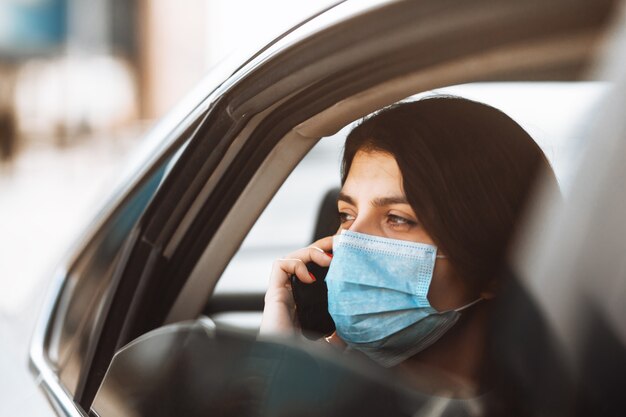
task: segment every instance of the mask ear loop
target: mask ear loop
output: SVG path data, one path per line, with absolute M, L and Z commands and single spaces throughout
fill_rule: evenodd
M 467 304 L 456 309 L 454 309 L 454 311 L 459 312 L 468 308 L 484 300 L 484 298 L 480 297 L 479 298 Z

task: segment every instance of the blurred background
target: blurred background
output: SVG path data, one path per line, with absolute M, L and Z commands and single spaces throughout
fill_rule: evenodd
M 49 407 L 38 393 L 26 367 L 28 342 L 51 276 L 56 264 L 108 195 L 118 172 L 139 144 L 145 132 L 166 113 L 214 66 L 231 56 L 253 52 L 296 23 L 336 2 L 328 0 L 314 2 L 227 0 L 0 0 L 0 416 L 21 414 L 16 410 L 26 401 L 41 402 L 41 408 Z

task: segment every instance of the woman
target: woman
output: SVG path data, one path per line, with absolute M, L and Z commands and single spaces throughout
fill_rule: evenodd
M 445 390 L 455 396 L 476 395 L 478 384 L 484 374 L 485 333 L 490 313 L 490 301 L 498 295 L 499 274 L 528 197 L 540 172 L 546 171 L 554 182 L 554 176 L 542 151 L 520 126 L 499 110 L 483 104 L 456 97 L 435 97 L 393 106 L 368 117 L 350 133 L 346 141 L 342 166 L 342 188 L 337 202 L 341 225 L 337 236 L 324 238 L 275 262 L 266 296 L 261 333 L 291 333 L 299 331 L 288 277 L 294 273 L 301 282 L 310 283 L 316 279 L 306 268 L 308 261 L 330 267 L 327 278 L 329 310 L 338 330 L 327 341 L 361 352 L 382 365 L 415 374 L 434 369 L 439 377 L 428 379 L 432 391 Z

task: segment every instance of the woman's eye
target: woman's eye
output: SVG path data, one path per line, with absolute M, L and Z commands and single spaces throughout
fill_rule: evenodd
M 354 221 L 355 217 L 355 216 L 345 212 L 339 212 L 339 217 L 340 221 L 342 224 L 348 222 Z
M 415 221 L 396 215 L 390 214 L 386 217 L 388 218 L 388 222 L 394 226 L 409 225 L 415 225 L 416 223 Z

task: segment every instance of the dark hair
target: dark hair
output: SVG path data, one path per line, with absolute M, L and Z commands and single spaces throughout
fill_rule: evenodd
M 469 284 L 480 291 L 503 265 L 508 248 L 527 199 L 540 172 L 546 169 L 553 180 L 554 175 L 544 154 L 530 136 L 514 121 L 501 111 L 484 104 L 453 96 L 436 96 L 413 102 L 402 103 L 386 108 L 363 120 L 348 136 L 345 144 L 342 166 L 342 185 L 346 179 L 355 154 L 359 151 L 380 151 L 388 153 L 395 158 L 402 174 L 404 192 L 419 221 L 437 245 L 446 255 L 459 274 L 470 280 Z

